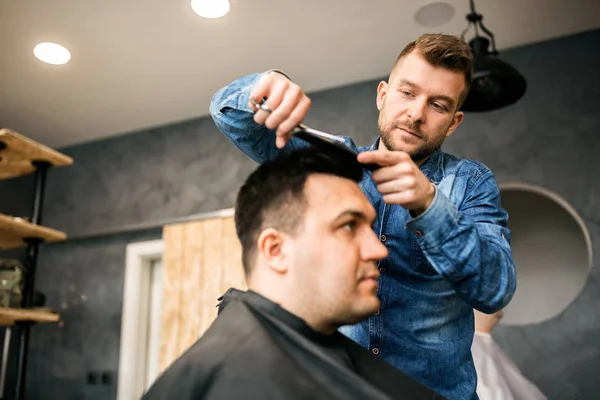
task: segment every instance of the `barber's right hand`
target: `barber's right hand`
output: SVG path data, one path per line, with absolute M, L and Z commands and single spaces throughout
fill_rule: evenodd
M 256 106 L 252 102 L 259 105 L 265 97 L 266 99 L 265 103 L 272 111 L 270 112 L 260 109 L 255 113 L 254 118 L 255 122 L 259 124 L 263 124 L 270 129 L 276 129 L 276 144 L 278 148 L 283 148 L 291 138 L 293 130 L 302 122 L 310 107 L 311 101 L 304 93 L 301 87 L 291 81 L 283 75 L 275 71 L 273 71 L 261 77 L 261 78 L 250 94 L 250 107 L 256 110 Z

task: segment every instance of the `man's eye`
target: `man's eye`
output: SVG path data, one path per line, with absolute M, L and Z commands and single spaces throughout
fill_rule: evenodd
M 408 91 L 402 90 L 401 93 L 406 97 L 412 97 L 412 93 Z
M 433 107 L 437 110 L 440 111 L 445 111 L 446 109 L 446 107 L 441 104 L 437 103 L 433 103 Z
M 346 223 L 341 227 L 344 229 L 349 231 L 353 231 L 356 229 L 356 225 L 357 225 L 355 221 L 351 221 Z

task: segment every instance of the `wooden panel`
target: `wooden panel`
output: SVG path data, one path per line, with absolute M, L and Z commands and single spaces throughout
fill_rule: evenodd
M 181 283 L 181 278 L 183 271 L 183 265 L 184 233 L 180 226 L 168 226 L 163 229 L 164 248 L 162 269 L 163 279 L 163 289 L 161 319 L 159 370 L 161 372 L 177 358 L 179 354 L 178 344 L 179 332 L 179 318 Z
M 246 281 L 242 263 L 242 249 L 236 234 L 234 221 L 232 217 L 230 218 L 222 218 L 222 243 L 221 247 L 222 255 L 223 275 L 222 288 L 227 288 L 234 287 L 243 290 L 247 290 Z
M 218 298 L 230 287 L 246 290 L 246 284 L 241 259 L 241 248 L 235 232 L 233 216 L 167 226 L 163 230 L 165 248 L 163 263 L 163 308 L 162 313 L 160 370 L 164 370 L 183 353 L 210 327 L 217 315 Z
M 183 230 L 184 236 L 184 240 L 182 274 L 179 278 L 182 282 L 180 286 L 180 307 L 178 311 L 178 315 L 180 330 L 178 339 L 177 350 L 178 354 L 182 354 L 197 338 L 197 333 L 201 323 L 201 315 L 200 310 L 202 285 L 202 275 L 204 267 L 204 261 L 202 257 L 205 233 L 202 225 L 195 223 L 188 223 L 178 228 Z
M 63 240 L 66 238 L 66 234 L 62 232 L 38 225 L 33 224 L 23 219 L 0 214 L 0 250 L 21 247 L 25 246 L 27 244 L 22 239 L 29 238 L 40 238 L 47 242 L 51 242 Z
M 200 290 L 201 301 L 199 310 L 202 316 L 201 324 L 196 332 L 196 339 L 211 325 L 217 315 L 217 309 L 218 299 L 226 289 L 222 287 L 222 276 L 224 267 L 221 259 L 222 237 L 222 224 L 220 219 L 203 221 L 203 229 L 205 234 L 202 252 L 203 266 L 201 292 Z
M 44 308 L 42 309 L 24 309 L 0 307 L 0 325 L 5 326 L 10 326 L 16 321 L 25 321 L 48 322 L 57 322 L 60 318 L 59 314 L 49 309 Z
M 29 174 L 36 170 L 31 161 L 46 161 L 50 163 L 55 167 L 65 166 L 73 163 L 72 158 L 67 156 L 8 129 L 0 129 L 0 179 L 4 179 Z

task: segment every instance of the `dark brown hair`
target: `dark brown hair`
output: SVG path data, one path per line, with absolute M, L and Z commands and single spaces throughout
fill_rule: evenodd
M 469 92 L 473 78 L 473 61 L 471 48 L 463 39 L 457 36 L 444 34 L 423 34 L 416 40 L 407 44 L 397 58 L 392 69 L 390 76 L 390 80 L 394 73 L 398 64 L 403 57 L 415 51 L 429 63 L 433 66 L 447 69 L 454 72 L 463 73 L 465 80 L 465 88 L 461 94 L 457 108 L 461 107 Z

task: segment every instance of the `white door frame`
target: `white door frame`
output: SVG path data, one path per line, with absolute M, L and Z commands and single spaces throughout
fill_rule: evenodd
M 125 282 L 124 287 L 120 344 L 118 377 L 117 400 L 130 400 L 138 397 L 143 390 L 146 377 L 146 345 L 148 332 L 148 302 L 151 284 L 151 268 L 154 260 L 163 258 L 164 244 L 163 239 L 128 244 L 126 252 Z

